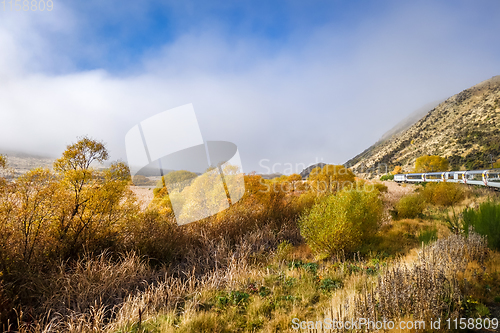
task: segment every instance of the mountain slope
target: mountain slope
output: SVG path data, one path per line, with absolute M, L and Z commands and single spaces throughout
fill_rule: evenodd
M 409 128 L 383 141 L 378 142 L 352 159 L 346 162 L 345 166 L 351 166 L 358 173 L 367 175 L 389 171 L 396 165 L 401 165 L 404 171 L 412 171 L 416 157 L 424 155 L 437 155 L 448 158 L 453 169 L 465 168 L 470 169 L 477 169 L 490 167 L 490 160 L 500 159 L 500 76 L 495 76 L 457 94 L 442 102 Z

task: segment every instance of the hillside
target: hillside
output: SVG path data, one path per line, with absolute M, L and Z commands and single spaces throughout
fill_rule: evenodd
M 14 177 L 17 177 L 23 174 L 32 169 L 40 167 L 52 169 L 52 165 L 55 159 L 50 157 L 43 156 L 39 156 L 31 154 L 20 152 L 15 152 L 7 150 L 0 149 L 0 154 L 7 155 L 8 166 L 10 170 L 14 172 Z M 9 171 L 0 170 L 0 176 L 4 175 L 5 176 L 9 175 Z
M 500 76 L 495 76 L 449 98 L 431 110 L 418 121 L 408 128 L 376 143 L 344 164 L 353 167 L 355 172 L 369 176 L 378 173 L 385 173 L 386 169 L 390 171 L 395 165 L 401 165 L 405 172 L 411 172 L 416 158 L 423 155 L 437 155 L 448 158 L 453 169 L 478 169 L 490 167 L 490 160 L 494 161 L 500 157 Z

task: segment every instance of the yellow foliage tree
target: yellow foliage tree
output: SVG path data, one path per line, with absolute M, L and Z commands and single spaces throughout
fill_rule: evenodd
M 342 165 L 326 165 L 322 168 L 318 167 L 312 170 L 309 176 L 308 182 L 313 190 L 319 193 L 330 193 L 335 192 L 347 186 L 352 187 L 355 180 L 355 176 L 353 172 L 349 169 Z
M 420 157 L 416 159 L 415 166 L 415 172 L 432 172 L 447 171 L 449 168 L 449 161 L 445 158 L 438 156 L 434 155 L 430 156 L 426 155 Z
M 103 143 L 84 137 L 76 143 L 68 146 L 62 157 L 54 161 L 54 170 L 60 176 L 61 210 L 58 214 L 58 236 L 61 246 L 65 248 L 66 255 L 74 256 L 85 247 L 90 250 L 98 243 L 111 241 L 114 226 L 123 216 L 126 210 L 132 209 L 133 196 L 127 188 L 130 180 L 130 173 L 128 167 L 122 162 L 113 163 L 110 167 L 104 171 L 96 170 L 92 165 L 96 163 L 101 163 L 108 159 L 109 154 Z
M 402 173 L 402 167 L 400 166 L 396 166 L 392 172 L 393 175 L 400 174 Z

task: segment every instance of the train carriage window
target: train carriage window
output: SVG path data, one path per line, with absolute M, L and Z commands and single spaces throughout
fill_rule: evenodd
M 496 173 L 491 173 L 489 174 L 488 175 L 488 181 L 491 182 L 500 182 L 500 174 Z
M 482 181 L 483 179 L 483 177 L 481 173 L 477 173 L 475 174 L 469 174 L 468 176 L 468 180 L 478 181 Z

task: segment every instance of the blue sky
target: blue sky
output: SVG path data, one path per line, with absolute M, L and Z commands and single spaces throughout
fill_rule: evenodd
M 123 138 L 126 132 L 138 122 L 159 112 L 188 103 L 193 103 L 205 140 L 230 140 L 238 145 L 245 171 L 266 172 L 274 164 L 308 165 L 317 161 L 343 163 L 372 144 L 385 132 L 414 110 L 428 103 L 445 98 L 500 73 L 500 2 L 495 0 L 461 1 L 202 1 L 56 1 L 52 12 L 22 12 L 0 11 L 0 111 L 3 129 L 0 133 L 0 148 L 59 156 L 67 144 L 84 134 L 106 141 L 114 159 L 125 159 Z

